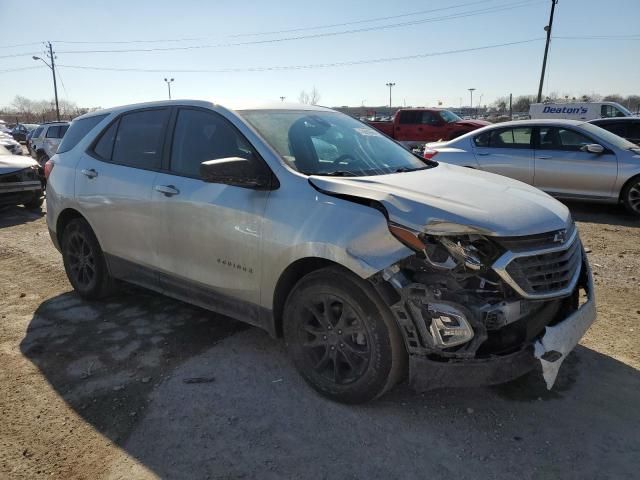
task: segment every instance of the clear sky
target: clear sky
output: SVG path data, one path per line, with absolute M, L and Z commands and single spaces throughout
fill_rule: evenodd
M 87 107 L 114 105 L 167 98 L 164 76 L 174 77 L 173 98 L 196 98 L 235 103 L 278 100 L 281 95 L 295 102 L 301 89 L 318 88 L 322 105 L 381 105 L 388 102 L 387 82 L 394 82 L 394 105 L 469 105 L 469 87 L 475 87 L 474 103 L 488 104 L 498 96 L 536 93 L 544 44 L 544 26 L 548 20 L 551 0 L 398 0 L 390 1 L 352 0 L 324 0 L 318 3 L 301 0 L 258 1 L 244 0 L 138 0 L 83 1 L 0 0 L 0 105 L 9 105 L 16 94 L 35 99 L 53 98 L 50 71 L 30 56 L 41 55 L 44 47 L 36 42 L 51 40 L 58 55 L 60 96 Z M 640 94 L 640 0 L 558 0 L 555 19 L 545 92 L 568 94 L 601 93 Z M 503 47 L 394 61 L 322 68 L 246 71 L 255 68 L 352 62 L 461 50 L 535 39 L 540 40 Z M 216 44 L 212 47 L 149 52 L 71 53 L 80 50 L 99 50 L 192 47 Z M 70 66 L 157 70 L 150 72 L 82 70 Z M 241 69 L 235 72 L 186 73 L 179 70 L 222 70 Z M 604 36 L 608 39 L 561 39 L 565 37 Z M 6 71 L 41 65 L 40 69 Z M 635 39 L 611 37 L 636 35 Z M 381 17 L 395 17 L 373 21 L 368 20 Z M 100 43 L 142 41 L 130 43 Z

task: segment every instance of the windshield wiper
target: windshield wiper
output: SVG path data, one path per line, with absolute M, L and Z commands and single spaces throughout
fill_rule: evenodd
M 329 176 L 337 176 L 341 177 L 352 176 L 356 176 L 353 172 L 338 170 L 339 171 L 335 171 L 319 173 L 316 175 Z
M 424 170 L 429 168 L 431 167 L 426 166 L 424 167 L 419 167 L 413 168 L 405 167 L 401 167 L 394 170 L 393 173 L 402 173 L 415 171 Z

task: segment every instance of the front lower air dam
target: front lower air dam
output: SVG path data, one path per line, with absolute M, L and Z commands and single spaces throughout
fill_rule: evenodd
M 594 321 L 596 317 L 596 306 L 592 274 L 585 261 L 583 265 L 587 276 L 586 288 L 587 301 L 565 320 L 557 325 L 546 327 L 544 335 L 534 343 L 534 355 L 541 362 L 543 375 L 548 389 L 552 388 L 556 380 L 560 366 L 568 354 L 572 351 Z

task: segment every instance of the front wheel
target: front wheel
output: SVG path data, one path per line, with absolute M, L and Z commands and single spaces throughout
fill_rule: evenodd
M 64 267 L 69 280 L 75 290 L 83 297 L 89 299 L 95 299 L 102 298 L 110 294 L 114 288 L 114 280 L 110 275 L 100 246 L 89 224 L 82 218 L 75 218 L 68 223 L 64 229 L 61 243 Z
M 629 212 L 637 216 L 640 216 L 640 176 L 632 179 L 625 187 L 622 193 L 621 197 L 624 205 Z
M 312 272 L 299 281 L 290 294 L 285 306 L 283 327 L 287 348 L 297 369 L 308 384 L 323 395 L 333 400 L 346 403 L 362 403 L 379 397 L 400 380 L 405 371 L 407 354 L 399 331 L 390 311 L 370 285 L 344 269 L 333 267 Z

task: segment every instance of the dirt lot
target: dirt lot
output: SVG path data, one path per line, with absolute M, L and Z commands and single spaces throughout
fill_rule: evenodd
M 286 358 L 281 345 L 262 332 L 193 307 L 133 288 L 107 302 L 86 303 L 71 292 L 58 254 L 50 243 L 43 216 L 14 207 L 0 211 L 0 478 L 382 478 L 439 478 L 602 479 L 638 478 L 640 451 L 640 224 L 616 208 L 588 205 L 571 205 L 595 273 L 599 319 L 563 366 L 555 390 L 547 392 L 538 376 L 531 375 L 506 386 L 468 390 L 444 390 L 416 396 L 403 384 L 386 396 L 366 406 L 346 407 L 321 399 L 302 383 Z

